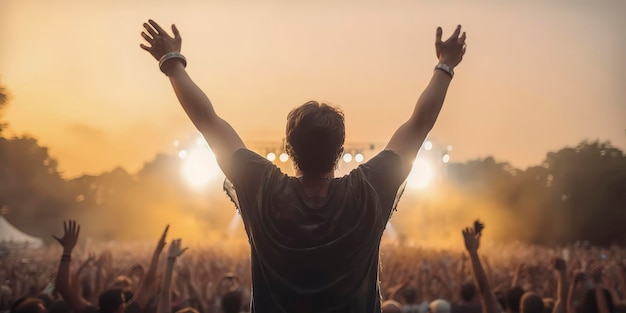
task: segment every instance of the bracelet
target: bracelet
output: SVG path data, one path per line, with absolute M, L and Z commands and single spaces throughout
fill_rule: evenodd
M 159 67 L 161 71 L 167 75 L 163 69 L 163 65 L 169 60 L 173 59 L 177 59 L 181 61 L 183 65 L 183 67 L 186 67 L 187 63 L 186 59 L 181 53 L 175 52 L 171 52 L 164 54 L 159 60 Z
M 445 64 L 440 63 L 435 66 L 435 70 L 440 70 L 444 72 L 450 76 L 450 78 L 453 78 L 454 74 L 454 73 L 453 69 L 449 66 Z
M 61 262 L 70 262 L 71 260 L 71 255 L 67 254 L 63 254 L 61 258 Z

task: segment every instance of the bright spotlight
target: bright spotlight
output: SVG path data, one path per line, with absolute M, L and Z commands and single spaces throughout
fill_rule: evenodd
M 275 161 L 276 157 L 276 154 L 272 152 L 271 152 L 267 154 L 266 158 L 270 161 L 272 162 Z
M 363 154 L 359 153 L 357 153 L 354 158 L 355 161 L 359 163 L 362 162 L 363 162 L 364 158 Z
M 442 158 L 443 163 L 448 163 L 450 160 L 450 155 L 448 154 L 444 154 Z
M 348 163 L 352 161 L 352 155 L 350 153 L 346 153 L 343 155 L 343 159 L 345 163 Z
M 196 142 L 197 146 L 202 147 L 206 146 L 207 144 L 204 138 L 202 137 L 201 137 L 196 140 Z
M 279 160 L 282 162 L 286 162 L 290 159 L 289 158 L 288 154 L 284 153 L 281 153 L 279 157 Z
M 202 187 L 208 184 L 213 178 L 217 176 L 220 170 L 213 152 L 209 148 L 199 147 L 190 151 L 182 167 L 184 177 L 187 179 L 188 183 L 195 187 Z
M 428 141 L 425 141 L 423 145 L 426 150 L 430 150 L 434 147 L 433 146 L 432 142 Z
M 185 159 L 187 156 L 187 151 L 185 150 L 180 150 L 178 153 L 178 157 L 182 159 Z
M 413 164 L 412 170 L 407 179 L 407 185 L 412 188 L 419 189 L 423 189 L 428 186 L 431 182 L 433 178 L 433 169 L 427 161 L 423 159 L 416 159 Z

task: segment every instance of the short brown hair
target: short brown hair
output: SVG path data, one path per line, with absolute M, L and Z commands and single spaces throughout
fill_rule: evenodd
M 319 103 L 315 101 L 310 101 L 294 109 L 288 114 L 286 130 L 286 151 L 294 161 L 294 166 L 304 174 L 314 175 L 323 173 L 334 170 L 337 164 L 339 158 L 343 152 L 343 146 L 345 139 L 345 134 L 344 115 L 339 109 L 324 103 Z

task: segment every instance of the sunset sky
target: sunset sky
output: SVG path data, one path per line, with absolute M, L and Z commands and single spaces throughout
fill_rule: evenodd
M 5 119 L 10 123 L 10 134 L 30 134 L 49 147 L 66 177 L 99 173 L 120 165 L 133 172 L 160 152 L 173 152 L 173 140 L 195 136 L 195 130 L 180 107 L 166 77 L 159 71 L 157 61 L 139 47 L 143 22 L 150 18 L 168 27 L 175 22 L 183 37 L 183 54 L 188 58 L 188 71 L 211 98 L 219 114 L 233 125 L 247 142 L 272 141 L 281 142 L 286 116 L 291 108 L 312 99 L 339 105 L 346 113 L 347 142 L 384 143 L 411 112 L 436 63 L 434 48 L 435 27 L 442 26 L 447 37 L 458 23 L 467 31 L 468 51 L 462 64 L 458 67 L 444 109 L 431 136 L 440 142 L 453 145 L 452 161 L 461 161 L 490 155 L 521 168 L 540 162 L 547 152 L 588 139 L 608 140 L 626 151 L 626 0 L 481 1 L 408 0 L 234 1 L 163 1 L 1 0 L 0 5 L 0 83 L 12 93 Z

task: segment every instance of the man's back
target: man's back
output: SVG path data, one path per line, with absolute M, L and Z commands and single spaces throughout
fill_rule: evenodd
M 238 204 L 252 248 L 253 312 L 380 312 L 380 298 L 378 284 L 379 245 L 382 233 L 394 206 L 403 175 L 398 156 L 388 151 L 383 152 L 345 177 L 330 180 L 327 197 L 319 198 L 308 197 L 299 179 L 282 174 L 275 166 L 263 158 L 247 150 L 239 150 L 234 158 L 242 177 L 234 173 L 233 183 L 236 194 L 227 188 L 233 199 Z

